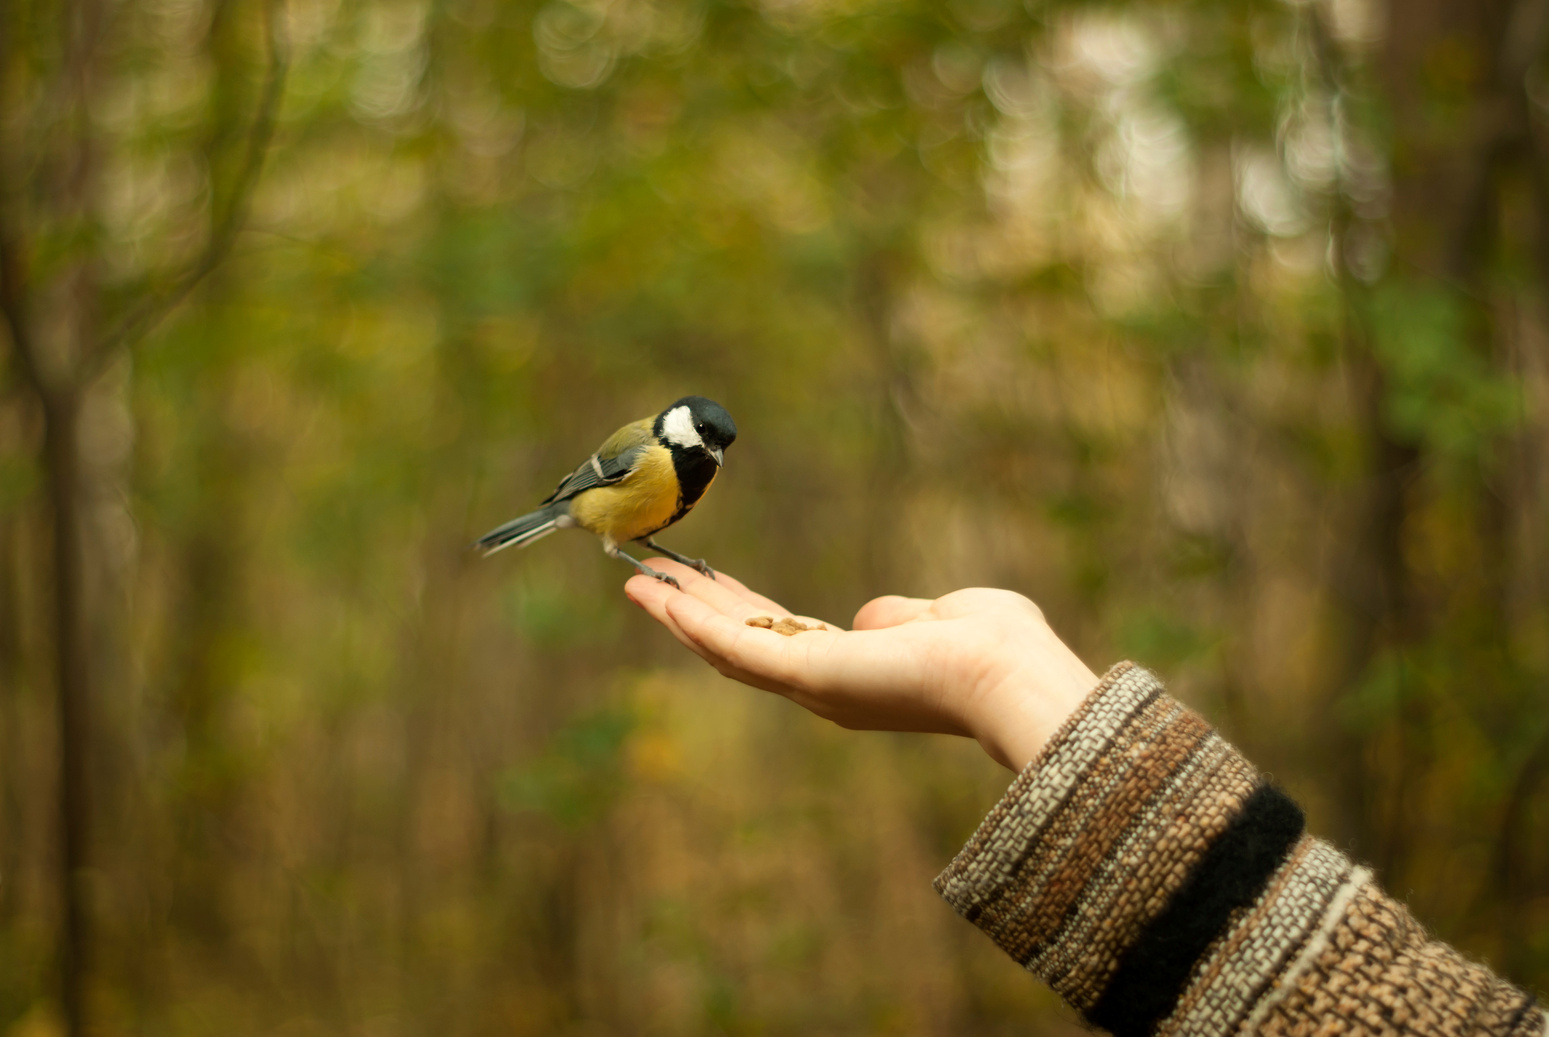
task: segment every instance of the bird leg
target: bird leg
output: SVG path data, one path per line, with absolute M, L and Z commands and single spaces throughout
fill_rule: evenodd
M 612 557 L 623 560 L 631 564 L 640 574 L 647 575 L 681 590 L 681 586 L 675 578 L 667 574 L 651 568 L 620 550 L 616 544 L 605 542 L 604 547 L 605 553 Z
M 657 553 L 669 558 L 694 569 L 713 580 L 715 576 L 715 572 L 704 559 L 693 559 L 662 546 L 655 542 L 652 537 L 645 537 L 638 541 Z

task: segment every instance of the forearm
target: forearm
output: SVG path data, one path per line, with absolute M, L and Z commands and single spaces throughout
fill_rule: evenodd
M 1546 1021 L 1528 996 L 1433 940 L 1359 868 L 1326 843 L 1302 833 L 1301 813 L 1198 717 L 1163 694 L 1151 674 L 1122 665 L 1111 671 L 1022 774 L 936 885 L 949 902 L 1095 1023 L 1119 1035 L 1332 1034 L 1480 1034 L 1541 1037 Z

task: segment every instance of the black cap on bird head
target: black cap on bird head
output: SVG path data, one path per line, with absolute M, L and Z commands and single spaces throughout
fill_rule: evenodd
M 682 450 L 702 450 L 712 458 L 719 467 L 723 462 L 724 450 L 735 440 L 737 433 L 735 424 L 729 413 L 718 403 L 701 396 L 689 396 L 676 401 L 659 415 L 655 423 L 654 434 L 671 448 Z

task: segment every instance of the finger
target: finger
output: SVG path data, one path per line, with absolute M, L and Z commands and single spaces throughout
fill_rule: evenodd
M 667 612 L 685 633 L 724 665 L 717 668 L 748 683 L 771 690 L 787 692 L 793 688 L 811 687 L 824 680 L 829 638 L 843 636 L 830 631 L 810 631 L 791 636 L 749 626 L 686 593 L 667 599 Z
M 670 586 L 654 578 L 639 573 L 630 577 L 624 586 L 624 591 L 631 601 L 644 607 L 651 603 L 665 600 L 666 595 L 674 592 Z
M 716 582 L 739 595 L 759 609 L 763 615 L 770 615 L 777 618 L 792 615 L 786 608 L 773 600 L 750 589 L 739 580 L 722 572 L 717 572 Z
M 889 595 L 874 599 L 863 606 L 857 613 L 852 623 L 855 630 L 877 629 L 899 625 L 914 620 L 931 607 L 933 600 Z
M 626 594 L 669 630 L 678 640 L 723 675 L 762 690 L 783 694 L 791 690 L 768 675 L 750 672 L 736 666 L 701 639 L 690 636 L 668 609 L 668 603 L 677 600 L 692 610 L 702 610 L 706 614 L 732 624 L 736 622 L 716 612 L 709 606 L 670 586 L 651 577 L 637 575 L 626 582 Z M 771 631 L 755 631 L 781 638 Z M 742 629 L 754 630 L 744 624 Z
M 820 627 L 832 630 L 843 630 L 839 625 L 809 616 L 796 614 L 772 599 L 749 589 L 739 581 L 719 571 L 714 581 L 706 581 L 698 586 L 707 593 L 703 595 L 695 594 L 713 606 L 727 601 L 720 592 L 731 591 L 753 607 L 751 614 L 740 611 L 728 611 L 728 614 L 739 615 L 744 619 L 759 617 L 781 618 L 786 617 L 797 619 L 814 628 Z
M 655 558 L 651 560 L 661 572 L 674 578 L 684 592 L 692 595 L 726 614 L 745 619 L 756 613 L 753 606 L 720 580 L 721 574 L 712 579 L 689 567 L 668 559 Z
M 764 604 L 754 602 L 730 585 L 730 580 L 711 579 L 688 567 L 670 563 L 674 566 L 669 573 L 679 580 L 683 591 L 727 616 L 743 621 L 747 619 L 770 614 L 770 609 Z M 778 617 L 791 614 L 776 605 Z
M 683 597 L 681 592 L 662 582 L 642 574 L 630 578 L 625 585 L 626 595 L 671 632 L 676 639 L 707 661 L 713 662 L 707 650 L 685 632 L 678 623 L 667 611 L 667 602 L 671 597 Z
M 660 570 L 676 578 L 684 590 L 729 614 L 749 618 L 756 616 L 790 617 L 794 614 L 778 602 L 749 588 L 739 580 L 719 570 L 712 580 L 697 571 L 668 559 L 653 559 L 653 563 L 659 563 Z M 738 599 L 752 608 L 751 612 L 734 599 Z
M 756 592 L 749 591 L 743 586 L 739 584 L 731 588 L 740 594 L 755 607 L 752 616 L 744 616 L 744 621 L 754 618 L 790 618 L 802 622 L 811 630 L 825 629 L 831 631 L 841 631 L 845 628 L 831 622 L 811 616 L 794 613 L 778 603 Z M 725 578 L 718 574 L 718 582 L 725 582 Z
M 626 594 L 672 632 L 675 637 L 724 675 L 760 689 L 786 695 L 798 688 L 809 688 L 830 678 L 831 644 L 816 645 L 815 640 L 821 637 L 833 638 L 833 629 L 806 631 L 792 638 L 770 630 L 751 627 L 735 615 L 725 614 L 709 602 L 641 574 L 626 581 Z M 694 571 L 681 566 L 671 574 L 688 582 Z M 821 624 L 817 619 L 807 619 L 815 628 Z

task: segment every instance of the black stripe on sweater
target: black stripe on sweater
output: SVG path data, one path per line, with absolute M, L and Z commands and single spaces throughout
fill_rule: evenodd
M 1518 1026 L 1537 1005 L 1537 995 L 1529 995 L 1525 1002 L 1511 1018 L 1503 1032 L 1509 1035 L 1514 1033 Z
M 1298 805 L 1270 784 L 1262 784 L 1248 797 L 1240 813 L 1219 836 L 1157 917 L 1144 927 L 1135 945 L 1124 954 L 1114 977 L 1088 1015 L 1088 1020 L 1118 1037 L 1145 1037 L 1170 1013 L 1185 989 L 1194 965 L 1225 927 L 1233 911 L 1254 902 L 1303 832 L 1305 819 Z

